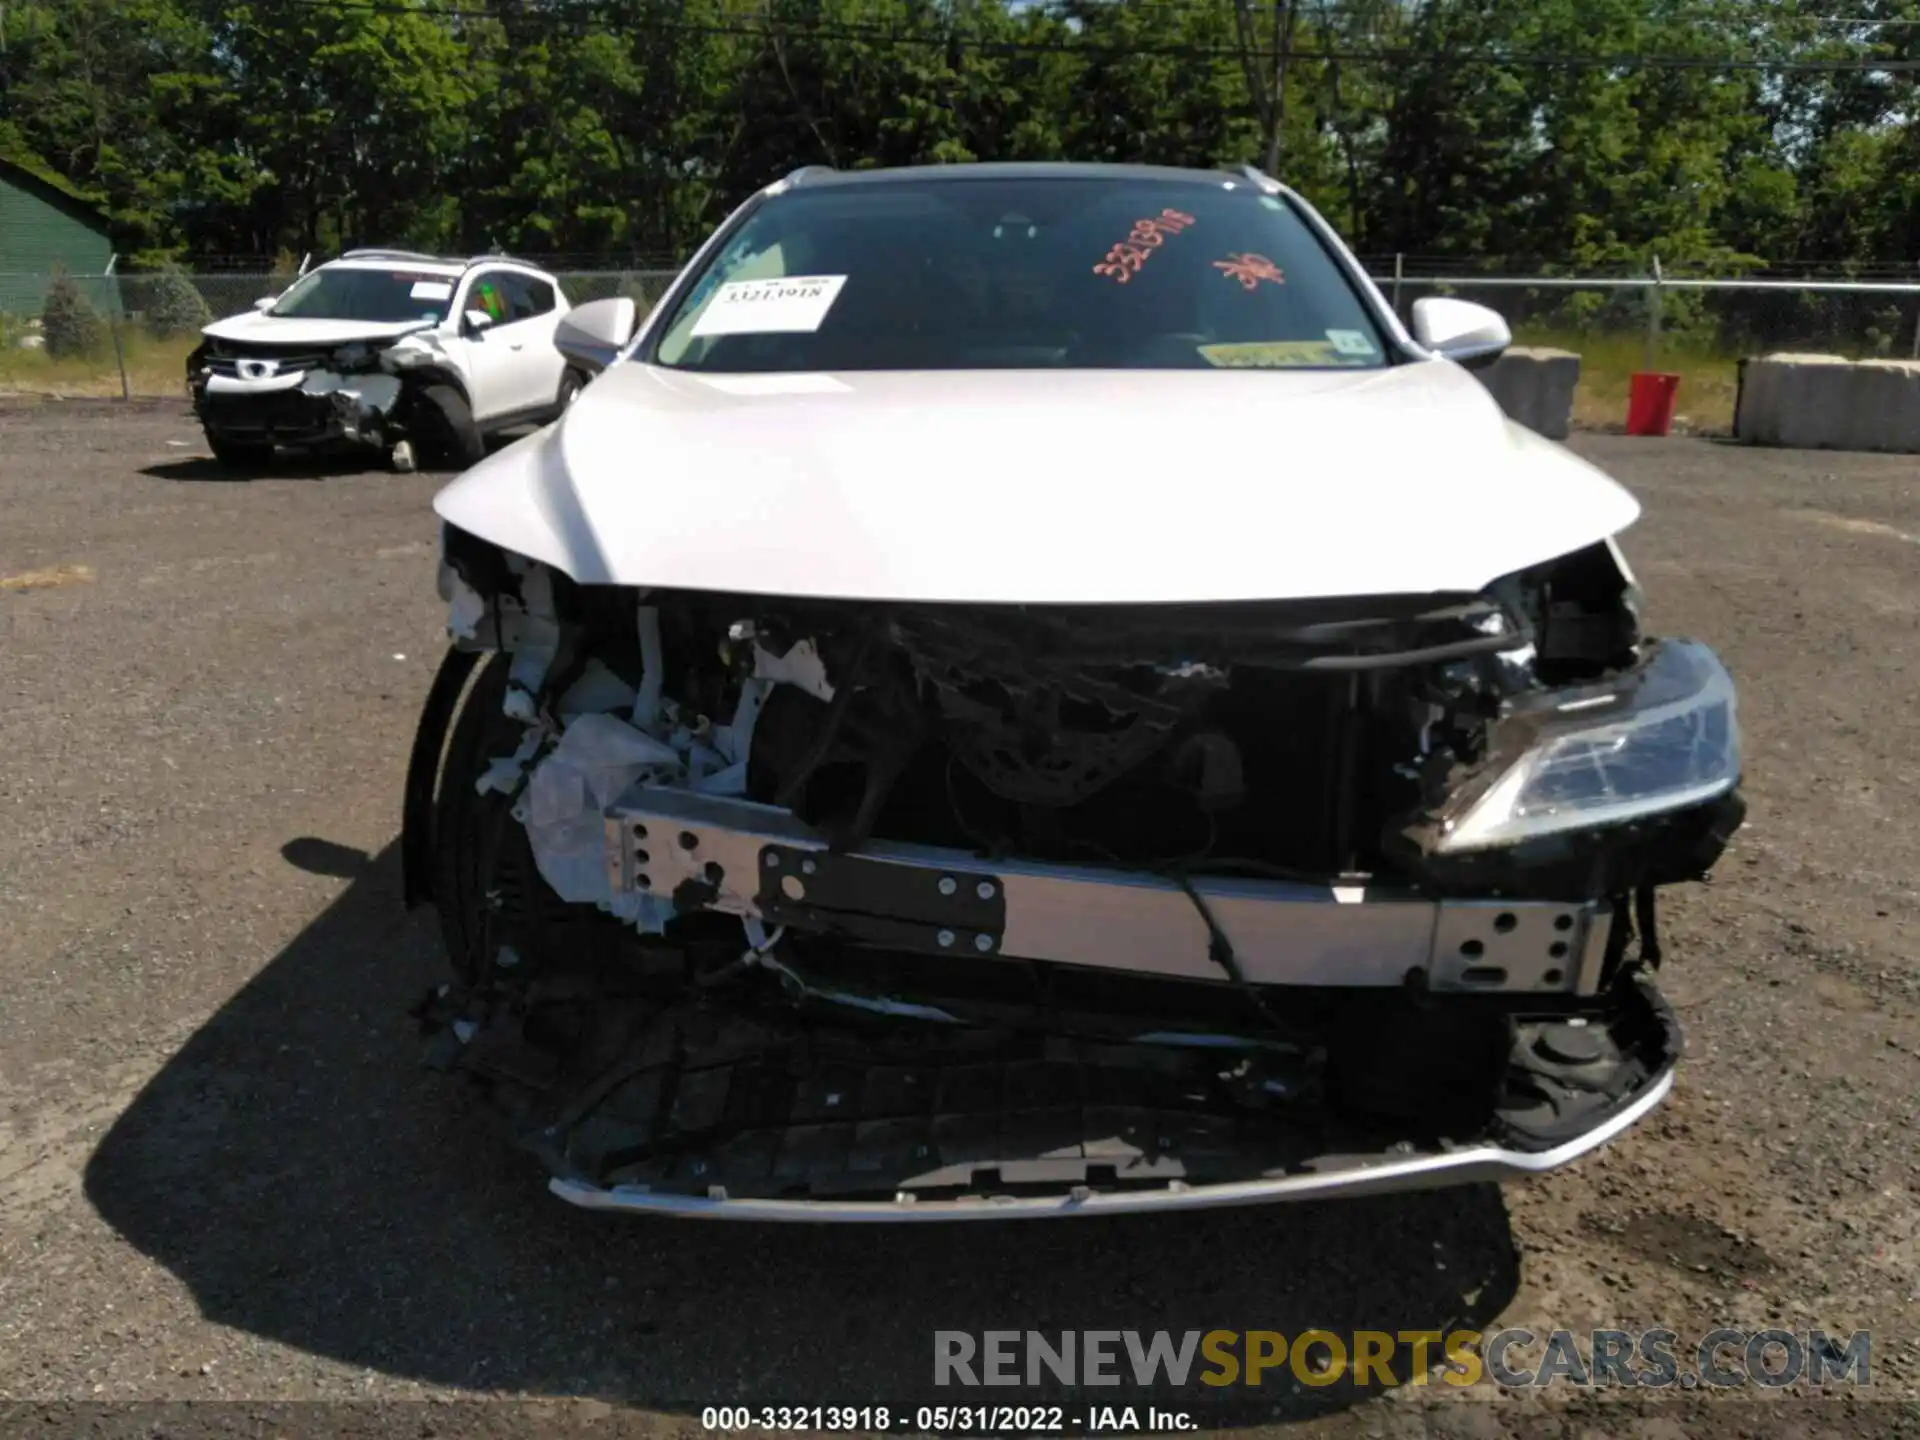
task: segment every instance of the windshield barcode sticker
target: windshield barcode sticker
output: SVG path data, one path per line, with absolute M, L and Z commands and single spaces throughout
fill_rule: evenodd
M 451 297 L 453 287 L 450 281 L 439 281 L 423 280 L 414 282 L 411 288 L 409 298 L 417 300 L 445 300 Z
M 848 278 L 844 275 L 792 277 L 729 282 L 719 287 L 691 331 L 694 337 L 771 333 L 813 333 L 819 329 Z
M 1346 363 L 1336 345 L 1327 341 L 1303 340 L 1215 344 L 1198 347 L 1198 352 L 1209 364 L 1219 368 L 1318 368 L 1339 366 Z
M 1334 348 L 1344 355 L 1372 357 L 1376 352 L 1375 345 L 1364 333 L 1352 330 L 1330 329 L 1325 332 L 1328 340 Z

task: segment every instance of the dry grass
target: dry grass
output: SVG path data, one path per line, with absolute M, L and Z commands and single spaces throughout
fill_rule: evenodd
M 120 368 L 110 347 L 97 356 L 52 360 L 42 349 L 0 348 L 0 395 L 119 396 L 122 392 Z M 197 342 L 197 336 L 160 341 L 134 332 L 124 335 L 127 388 L 135 396 L 184 395 L 185 358 Z
M 1516 338 L 1521 345 L 1554 347 L 1581 354 L 1581 376 L 1574 403 L 1574 423 L 1581 428 L 1618 428 L 1625 423 L 1631 375 L 1646 368 L 1644 337 L 1524 331 Z M 1681 375 L 1675 410 L 1676 432 L 1723 433 L 1731 430 L 1737 387 L 1738 358 L 1734 355 L 1683 342 L 1668 341 L 1658 351 L 1655 369 Z
M 95 570 L 85 565 L 64 565 L 0 577 L 0 592 L 20 592 L 30 590 L 61 587 L 72 584 L 90 582 L 96 578 Z

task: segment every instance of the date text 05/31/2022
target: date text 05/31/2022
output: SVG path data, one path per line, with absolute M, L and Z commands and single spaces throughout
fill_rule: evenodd
M 919 1434 L 1047 1433 L 1067 1430 L 1126 1433 L 1171 1433 L 1197 1430 L 1201 1426 L 1186 1412 L 1134 1406 L 982 1405 L 899 1406 L 710 1406 L 702 1409 L 702 1428 L 713 1431 L 842 1431 L 872 1433 L 896 1430 Z

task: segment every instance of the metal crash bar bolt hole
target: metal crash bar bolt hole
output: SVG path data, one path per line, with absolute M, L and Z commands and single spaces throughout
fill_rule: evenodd
M 638 868 L 649 863 L 651 856 L 642 843 L 646 840 L 648 833 L 645 823 L 635 823 L 632 827 L 632 833 L 635 841 L 632 852 L 633 863 Z M 651 877 L 643 870 L 637 868 L 632 881 L 639 890 L 651 890 Z
M 781 891 L 787 899 L 797 902 L 804 900 L 806 893 L 806 885 L 800 875 L 789 873 L 781 878 Z M 765 853 L 763 864 L 769 869 L 778 869 L 782 863 L 780 855 L 770 850 Z M 799 866 L 802 874 L 811 875 L 817 871 L 816 861 L 804 859 Z
M 1509 979 L 1509 970 L 1502 965 L 1473 963 L 1461 969 L 1457 981 L 1467 986 L 1503 987 Z M 1457 953 L 1470 962 L 1479 961 L 1487 952 L 1487 941 L 1477 937 L 1470 937 L 1460 942 Z M 1512 934 L 1519 928 L 1519 917 L 1511 910 L 1497 913 L 1492 922 L 1493 933 L 1503 936 Z M 1565 959 L 1570 952 L 1568 941 L 1556 939 L 1547 946 L 1548 957 L 1554 960 Z M 1540 983 L 1551 986 L 1560 984 L 1565 976 L 1561 967 L 1550 967 L 1540 973 Z M 1554 917 L 1552 923 L 1554 931 L 1565 934 L 1573 928 L 1574 916 L 1563 913 Z
M 634 883 L 639 890 L 652 890 L 652 878 L 645 870 L 637 868 L 647 865 L 652 858 L 648 850 L 641 842 L 647 839 L 648 831 L 645 823 L 635 822 L 631 828 L 635 843 L 631 852 L 635 866 Z M 707 861 L 698 872 L 704 881 L 717 889 L 725 880 L 725 869 L 718 861 Z M 675 842 L 681 850 L 692 856 L 698 850 L 702 841 L 699 833 L 684 829 L 677 836 Z
M 1493 926 L 1495 932 L 1503 935 L 1512 933 L 1518 926 L 1517 916 L 1511 912 L 1502 912 L 1494 919 Z M 1486 949 L 1485 942 L 1478 938 L 1469 938 L 1461 942 L 1459 952 L 1470 959 L 1483 955 Z M 1552 927 L 1562 934 L 1572 929 L 1574 921 L 1572 915 L 1562 914 L 1555 917 Z M 1562 958 L 1568 954 L 1569 946 L 1565 940 L 1555 940 L 1548 947 L 1548 954 L 1555 958 Z

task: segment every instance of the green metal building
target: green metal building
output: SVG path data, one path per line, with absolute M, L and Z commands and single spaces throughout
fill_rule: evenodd
M 59 265 L 79 280 L 90 301 L 99 309 L 118 308 L 118 284 L 103 278 L 113 253 L 106 220 L 80 193 L 30 155 L 0 153 L 0 315 L 27 316 L 40 313 L 49 274 Z

